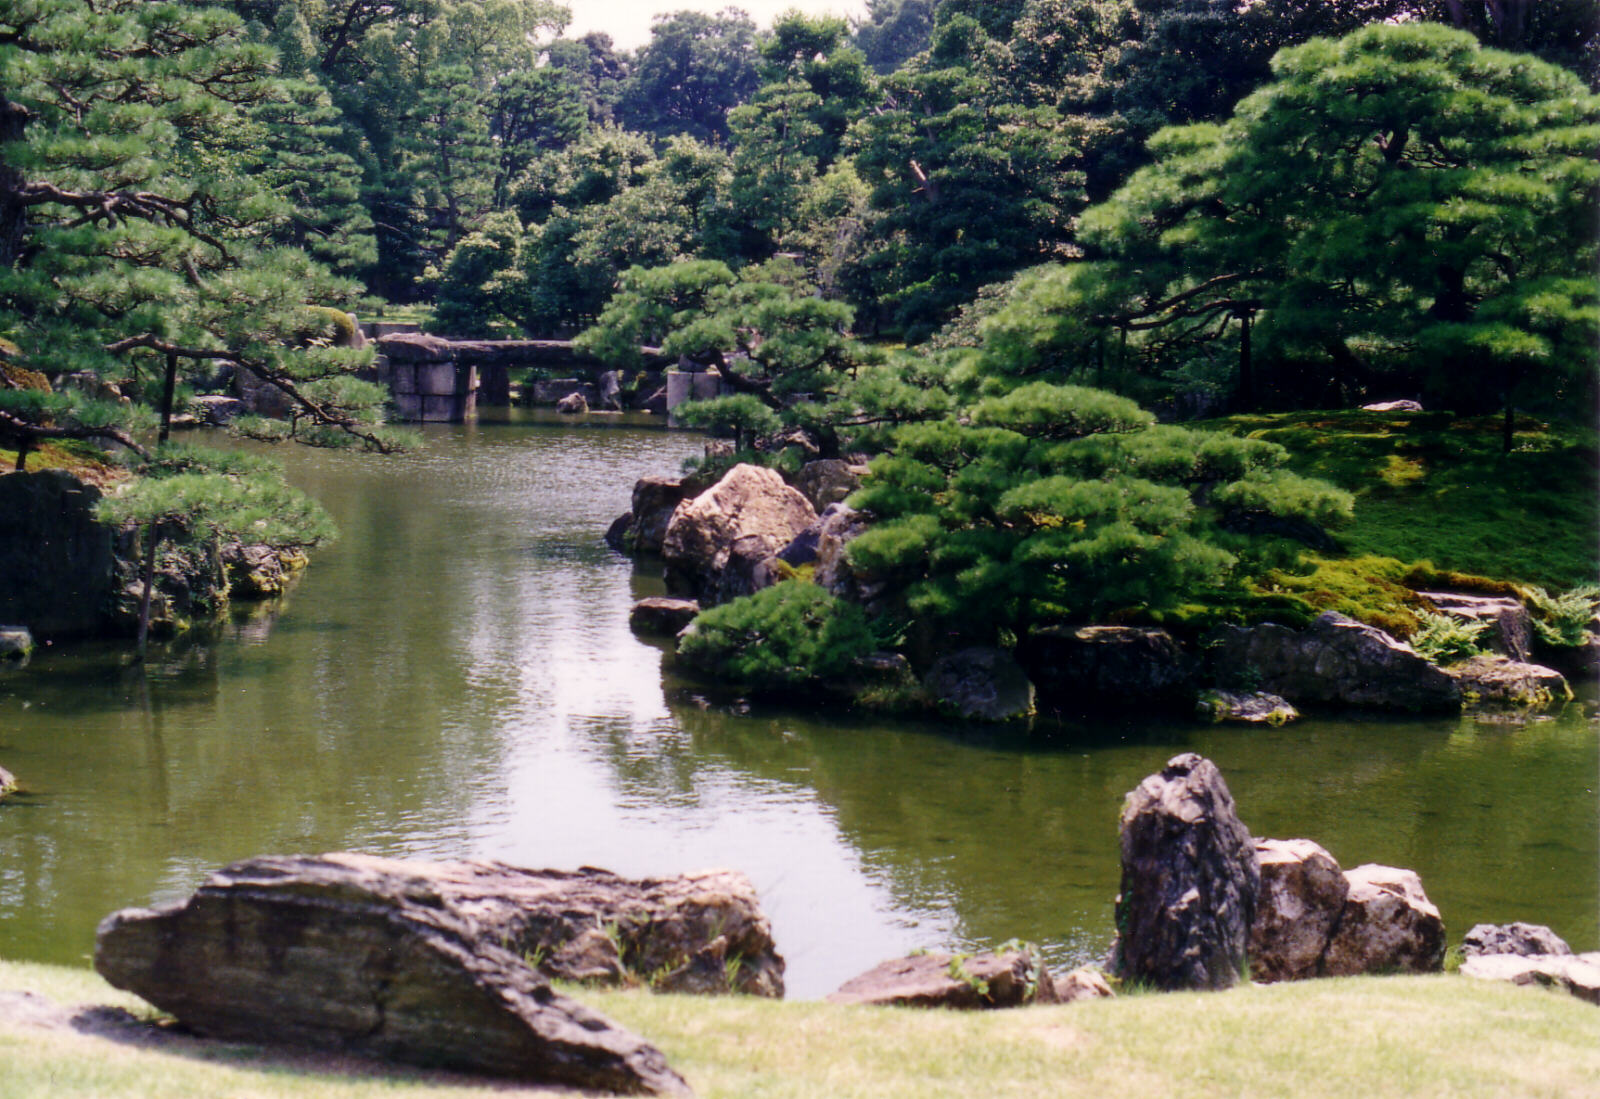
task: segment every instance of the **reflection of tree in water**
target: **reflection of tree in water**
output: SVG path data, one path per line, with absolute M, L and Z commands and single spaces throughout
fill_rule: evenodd
M 839 830 L 900 902 L 912 911 L 951 907 L 965 943 L 992 944 L 1014 936 L 1042 941 L 1057 964 L 1093 959 L 1110 944 L 1112 903 L 1119 877 L 1117 820 L 1125 794 L 1174 754 L 1193 749 L 1216 760 L 1230 783 L 1242 817 L 1257 836 L 1307 836 L 1327 846 L 1346 867 L 1377 861 L 1416 869 L 1453 930 L 1484 920 L 1526 919 L 1550 924 L 1579 944 L 1596 939 L 1595 735 L 1581 708 L 1510 733 L 1474 724 L 1470 719 L 1311 721 L 1271 731 L 1152 723 L 1054 731 L 1049 737 L 947 726 L 920 726 L 780 711 L 694 704 L 694 692 L 669 688 L 674 717 L 692 743 L 667 740 L 659 757 L 642 761 L 635 743 L 618 773 L 643 787 L 670 773 L 673 790 L 690 790 L 707 764 L 813 789 L 834 810 Z

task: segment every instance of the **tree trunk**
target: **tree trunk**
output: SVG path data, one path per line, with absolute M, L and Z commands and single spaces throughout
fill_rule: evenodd
M 165 444 L 169 440 L 175 393 L 178 359 L 176 352 L 167 352 L 163 392 L 160 430 L 158 437 L 158 444 Z
M 1244 311 L 1237 314 L 1240 324 L 1238 400 L 1242 411 L 1253 411 L 1255 403 L 1253 369 L 1251 354 L 1251 312 Z
M 148 637 L 157 549 L 159 544 L 159 534 L 157 525 L 152 523 L 146 533 L 149 542 L 146 552 L 142 575 L 142 586 L 137 634 L 137 648 L 141 658 L 145 651 Z
M 10 165 L 13 157 L 9 146 L 23 142 L 29 113 L 26 108 L 7 99 L 0 89 L 0 148 L 6 151 L 0 158 L 0 270 L 8 270 L 15 266 L 21 255 L 26 233 L 27 209 L 17 200 L 24 181 L 21 173 Z
M 34 446 L 33 441 L 27 437 L 19 438 L 14 468 L 15 472 L 25 472 L 27 458 Z

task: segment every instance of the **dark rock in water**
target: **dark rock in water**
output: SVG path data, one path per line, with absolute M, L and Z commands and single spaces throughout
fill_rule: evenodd
M 1035 714 L 1035 688 L 1011 654 L 1001 649 L 973 647 L 939 657 L 923 678 L 924 689 L 939 708 L 948 714 L 969 720 L 999 722 L 1030 717 Z
M 632 548 L 633 524 L 633 512 L 622 513 L 608 528 L 603 538 L 606 545 L 620 553 L 629 553 Z
M 1445 928 L 1438 910 L 1427 898 L 1418 875 L 1412 870 L 1369 864 L 1344 872 L 1349 888 L 1339 924 L 1324 954 L 1322 972 L 1326 977 L 1389 972 L 1436 972 L 1441 969 L 1445 950 Z
M 1342 915 L 1350 886 L 1337 861 L 1324 848 L 1309 840 L 1264 840 L 1256 842 L 1261 884 L 1255 916 L 1250 929 L 1249 955 L 1252 978 L 1263 983 L 1319 977 L 1323 955 Z
M 1227 682 L 1249 677 L 1259 689 L 1280 695 L 1296 705 L 1321 702 L 1406 710 L 1459 710 L 1462 692 L 1453 678 L 1386 633 L 1331 611 L 1318 617 L 1305 632 L 1269 623 L 1250 628 L 1223 627 L 1209 637 L 1207 647 L 1217 679 Z
M 668 523 L 661 551 L 666 563 L 665 576 L 669 593 L 698 599 L 705 606 L 748 594 L 774 579 L 776 575 L 762 566 L 818 518 L 808 502 L 773 470 L 742 463 L 729 470 L 716 484 L 678 506 Z
M 1031 632 L 1017 654 L 1028 674 L 1038 688 L 1041 703 L 1050 708 L 1074 712 L 1097 709 L 1159 706 L 1180 707 L 1192 703 L 1196 662 L 1165 629 L 1111 626 L 1093 626 L 1083 628 L 1049 627 Z
M 216 872 L 186 901 L 156 909 L 125 909 L 106 918 L 98 929 L 95 967 L 111 984 L 138 994 L 201 1033 L 232 1040 L 291 1043 L 527 1080 L 632 1094 L 688 1094 L 688 1088 L 656 1048 L 553 989 L 517 952 L 517 940 L 496 937 L 499 902 L 491 882 L 505 871 L 491 864 L 425 864 L 342 854 L 314 857 L 252 859 Z
M 1498 654 L 1481 654 L 1467 661 L 1452 665 L 1445 669 L 1457 682 L 1464 698 L 1470 706 L 1495 705 L 1535 709 L 1570 700 L 1574 696 L 1561 672 L 1535 664 L 1516 662 Z
M 616 411 L 622 411 L 621 388 L 621 375 L 619 370 L 609 370 L 601 373 L 598 377 L 599 407 L 607 410 Z
M 34 649 L 34 642 L 31 633 L 27 628 L 18 626 L 0 626 L 0 660 L 8 660 L 25 661 Z
M 633 606 L 629 616 L 629 626 L 634 633 L 653 637 L 674 637 L 700 613 L 700 606 L 696 601 L 656 597 L 641 600 Z
M 267 545 L 232 542 L 222 546 L 221 559 L 227 575 L 229 597 L 237 599 L 250 600 L 270 598 L 282 594 L 291 580 L 307 564 L 304 553 L 297 550 L 282 550 Z
M 1570 946 L 1548 927 L 1519 922 L 1503 925 L 1477 924 L 1463 937 L 1462 950 L 1463 956 L 1470 957 L 1485 955 L 1548 956 L 1564 956 L 1573 954 Z
M 1228 722 L 1279 726 L 1298 719 L 1298 711 L 1281 697 L 1265 692 L 1237 692 L 1218 689 L 1202 691 L 1196 700 L 1195 711 L 1197 718 L 1215 723 Z
M 888 961 L 850 980 L 826 998 L 830 1003 L 968 1009 L 1014 1008 L 1036 1002 L 1055 1002 L 1055 984 L 1039 959 L 1026 949 L 997 954 L 955 955 L 931 952 Z
M 660 554 L 667 530 L 677 506 L 689 495 L 682 479 L 652 476 L 647 476 L 636 481 L 631 498 L 631 512 L 633 516 L 634 550 L 639 553 Z
M 1162 990 L 1230 988 L 1240 981 L 1245 971 L 1248 940 L 1261 886 L 1255 843 L 1238 817 L 1230 792 L 1215 764 L 1189 752 L 1171 759 L 1161 772 L 1148 777 L 1128 795 L 1121 817 L 1121 890 L 1116 907 L 1118 938 L 1113 954 L 1114 971 L 1122 978 L 1147 983 Z
M 1495 651 L 1516 661 L 1525 662 L 1530 659 L 1532 628 L 1530 614 L 1519 600 L 1507 597 L 1492 597 L 1450 592 L 1419 591 L 1418 595 L 1432 603 L 1437 613 L 1470 622 L 1486 623 L 1488 627 L 1483 638 Z
M 26 627 L 39 639 L 89 635 L 104 630 L 114 589 L 114 531 L 94 518 L 94 509 L 101 496 L 99 489 L 57 469 L 0 475 L 0 621 Z

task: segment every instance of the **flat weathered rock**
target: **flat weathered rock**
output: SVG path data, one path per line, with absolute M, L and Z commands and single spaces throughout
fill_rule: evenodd
M 1350 887 L 1339 923 L 1324 955 L 1322 971 L 1326 977 L 1389 972 L 1436 972 L 1441 969 L 1445 950 L 1445 928 L 1437 908 L 1427 898 L 1418 875 L 1410 870 L 1367 863 L 1344 873 Z
M 1238 692 L 1219 689 L 1212 689 L 1200 693 L 1196 700 L 1195 711 L 1197 718 L 1215 723 L 1227 722 L 1253 724 L 1265 724 L 1276 727 L 1298 719 L 1299 712 L 1283 698 L 1266 692 Z
M 1071 971 L 1054 979 L 1054 1003 L 1069 1003 L 1093 999 L 1114 998 L 1115 994 L 1105 977 L 1099 970 L 1086 966 Z
M 1535 709 L 1570 700 L 1573 696 L 1565 677 L 1556 670 L 1536 664 L 1514 661 L 1500 654 L 1481 654 L 1466 661 L 1451 665 L 1446 670 L 1457 682 L 1464 698 L 1471 705 L 1508 706 Z
M 519 873 L 490 863 L 430 864 L 335 853 L 318 857 L 256 858 L 213 873 L 188 900 L 154 909 L 126 909 L 105 918 L 97 933 L 95 968 L 113 985 L 134 992 L 203 1034 L 235 1040 L 292 1043 L 413 1063 L 624 1093 L 687 1094 L 687 1086 L 656 1048 L 553 989 L 515 950 L 516 940 L 497 934 L 508 900 L 489 883 Z
M 1215 669 L 1224 681 L 1250 675 L 1260 689 L 1280 695 L 1296 705 L 1320 702 L 1405 710 L 1459 710 L 1462 693 L 1454 678 L 1385 632 L 1331 611 L 1320 615 L 1307 630 L 1299 631 L 1271 623 L 1248 628 L 1226 626 L 1213 633 L 1207 647 Z
M 1261 885 L 1254 840 L 1239 819 L 1226 784 L 1215 765 L 1195 753 L 1174 756 L 1162 771 L 1150 776 L 1128 795 L 1121 817 L 1121 889 L 1116 908 L 1118 939 L 1112 955 L 1116 975 L 1163 989 L 1227 989 L 1240 981 L 1245 970 L 1247 944 Z
M 1529 661 L 1532 632 L 1531 618 L 1526 608 L 1519 600 L 1508 597 L 1495 597 L 1453 592 L 1421 591 L 1416 593 L 1433 604 L 1437 612 L 1468 622 L 1485 623 L 1488 627 L 1482 639 L 1504 656 L 1516 661 Z
M 1027 950 L 1017 950 L 997 954 L 955 955 L 931 952 L 887 961 L 850 980 L 826 998 L 830 1003 L 970 1009 L 1006 1008 L 1053 1000 L 1055 985 L 1041 963 Z
M 1504 954 L 1527 957 L 1540 956 L 1564 956 L 1572 954 L 1571 947 L 1548 927 L 1520 922 L 1514 922 L 1505 925 L 1477 924 L 1463 937 L 1462 952 L 1464 957 Z
M 942 656 L 930 667 L 923 680 L 924 689 L 941 711 L 967 720 L 997 722 L 1027 718 L 1035 714 L 1035 688 L 1012 655 L 1000 648 L 973 647 Z
M 1600 952 L 1578 955 L 1548 955 L 1524 956 L 1512 954 L 1488 954 L 1466 958 L 1459 972 L 1469 978 L 1505 981 L 1516 985 L 1549 987 L 1563 990 L 1588 1003 L 1600 1005 Z
M 1256 840 L 1261 887 L 1250 935 L 1249 955 L 1252 978 L 1264 982 L 1306 979 L 1319 976 L 1323 955 L 1342 915 L 1350 886 L 1335 858 L 1318 844 L 1306 839 L 1282 840 Z
M 636 634 L 655 637 L 675 637 L 701 612 L 697 601 L 657 597 L 649 597 L 636 603 L 630 611 L 629 620 L 630 629 Z

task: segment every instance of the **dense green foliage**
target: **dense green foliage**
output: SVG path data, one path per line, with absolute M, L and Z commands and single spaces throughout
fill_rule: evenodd
M 840 601 L 807 580 L 788 580 L 733 602 L 704 611 L 694 621 L 692 631 L 680 640 L 678 652 L 686 662 L 731 682 L 762 688 L 793 688 L 848 672 L 852 662 L 873 649 L 873 639 L 860 607 Z

